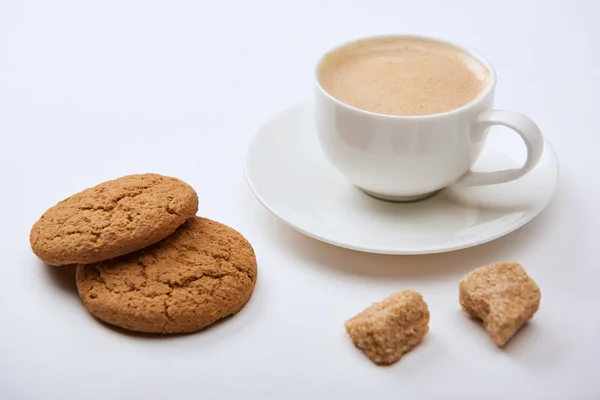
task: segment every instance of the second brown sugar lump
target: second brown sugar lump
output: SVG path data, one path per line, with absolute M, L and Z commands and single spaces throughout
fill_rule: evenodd
M 428 327 L 430 316 L 427 305 L 420 294 L 411 290 L 406 290 L 394 294 L 380 302 L 373 304 L 355 316 L 346 321 L 345 329 L 355 345 L 364 351 L 367 356 L 376 364 L 391 364 L 400 360 L 403 355 L 420 343 L 428 331 Z
M 459 286 L 459 298 L 462 309 L 470 316 L 480 319 L 496 345 L 500 347 L 504 346 L 526 322 L 530 320 L 537 311 L 540 305 L 541 293 L 539 287 L 528 275 L 525 270 L 520 264 L 513 262 L 501 262 L 477 269 L 464 276 Z

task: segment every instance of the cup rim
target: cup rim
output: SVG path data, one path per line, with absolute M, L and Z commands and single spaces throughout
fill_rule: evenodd
M 446 117 L 454 114 L 463 112 L 468 109 L 473 107 L 487 97 L 495 88 L 497 81 L 496 73 L 491 63 L 484 57 L 470 48 L 460 45 L 454 42 L 436 37 L 416 34 L 382 34 L 380 35 L 364 36 L 347 41 L 332 47 L 321 55 L 316 65 L 314 78 L 317 88 L 328 98 L 337 104 L 350 110 L 381 118 L 412 120 L 429 119 L 433 118 Z M 331 95 L 324 89 L 319 81 L 318 74 L 326 56 L 330 53 L 349 45 L 354 44 L 360 41 L 365 41 L 381 39 L 389 39 L 387 38 L 400 39 L 414 39 L 432 41 L 452 47 L 470 56 L 482 64 L 489 72 L 489 80 L 486 88 L 473 99 L 460 107 L 440 113 L 413 116 L 386 114 L 361 109 L 341 101 Z

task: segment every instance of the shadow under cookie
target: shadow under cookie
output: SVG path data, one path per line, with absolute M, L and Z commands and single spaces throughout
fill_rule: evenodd
M 167 333 L 163 333 L 159 332 L 155 333 L 135 331 L 126 329 L 106 322 L 92 315 L 91 317 L 100 325 L 118 334 L 136 339 L 161 340 L 179 339 L 193 336 L 198 333 L 201 332 L 207 333 L 212 332 L 221 328 L 223 324 L 227 324 L 231 320 L 239 314 L 237 313 L 222 318 L 207 326 L 199 330 L 189 332 Z
M 77 297 L 76 274 L 77 265 L 70 265 L 58 267 L 47 264 L 40 261 L 40 266 L 48 276 L 50 281 L 59 289 L 69 294 Z

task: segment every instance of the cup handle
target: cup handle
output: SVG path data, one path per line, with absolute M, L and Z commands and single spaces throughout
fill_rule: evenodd
M 526 145 L 527 151 L 527 158 L 524 164 L 521 168 L 490 172 L 476 172 L 470 171 L 459 180 L 457 184 L 463 186 L 477 186 L 490 185 L 504 183 L 515 180 L 523 176 L 532 170 L 538 163 L 542 155 L 544 148 L 544 141 L 539 127 L 528 117 L 516 112 L 500 110 L 492 110 L 479 117 L 478 122 L 480 129 L 484 130 L 494 125 L 501 125 L 510 128 L 520 135 Z

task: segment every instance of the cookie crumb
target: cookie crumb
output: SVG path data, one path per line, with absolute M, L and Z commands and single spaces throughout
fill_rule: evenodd
M 430 317 L 428 307 L 420 293 L 410 290 L 406 290 L 393 294 L 382 301 L 371 305 L 355 316 L 346 321 L 345 326 L 346 331 L 355 345 L 359 348 L 376 364 L 382 365 L 395 363 L 406 353 L 411 350 L 422 341 L 429 329 L 428 325 Z
M 520 264 L 515 262 L 499 262 L 487 266 L 481 267 L 465 275 L 459 285 L 459 301 L 464 312 L 474 318 L 481 320 L 494 343 L 499 347 L 504 347 L 523 325 L 531 319 L 540 307 L 541 293 L 539 287 Z

